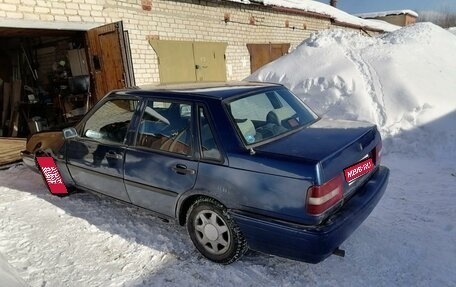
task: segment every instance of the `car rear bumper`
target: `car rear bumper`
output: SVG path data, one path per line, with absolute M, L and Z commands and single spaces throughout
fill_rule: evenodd
M 232 211 L 232 215 L 239 226 L 247 241 L 251 249 L 266 253 L 301 261 L 312 263 L 317 263 L 322 261 L 333 253 L 356 229 L 368 216 L 377 204 L 385 192 L 389 176 L 389 169 L 381 166 L 365 185 L 335 214 L 323 225 L 315 226 L 307 226 L 275 221 L 248 215 L 242 212 Z

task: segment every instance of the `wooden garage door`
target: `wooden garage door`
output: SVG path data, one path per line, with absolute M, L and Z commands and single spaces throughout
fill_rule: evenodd
M 226 73 L 225 52 L 227 45 L 226 43 L 208 42 L 179 41 L 165 40 L 150 40 L 151 45 L 157 54 L 160 79 L 161 83 L 197 82 L 226 81 Z
M 290 47 L 290 43 L 286 43 L 276 44 L 268 43 L 270 44 L 246 44 L 249 51 L 250 56 L 251 68 L 251 73 L 270 62 L 271 62 L 284 55 L 287 54 Z
M 89 30 L 86 34 L 87 51 L 89 60 L 90 72 L 92 81 L 91 82 L 94 86 L 92 90 L 97 101 L 110 91 L 112 90 L 134 85 L 134 78 L 132 74 L 131 59 L 131 55 L 128 48 L 128 40 L 124 37 L 129 34 L 124 33 L 122 22 L 118 22 L 109 24 Z

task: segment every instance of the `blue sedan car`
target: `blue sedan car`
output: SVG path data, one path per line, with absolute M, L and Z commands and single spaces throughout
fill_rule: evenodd
M 375 125 L 362 122 L 326 120 L 319 117 L 285 87 L 275 84 L 241 82 L 147 87 L 114 91 L 105 97 L 74 127 L 57 132 L 44 132 L 33 135 L 27 142 L 27 149 L 22 152 L 23 161 L 30 167 L 38 171 L 40 157 L 52 158 L 64 184 L 70 192 L 77 189 L 97 192 L 154 212 L 160 217 L 174 220 L 187 228 L 190 238 L 201 254 L 214 262 L 228 264 L 240 258 L 248 248 L 262 252 L 311 263 L 318 263 L 332 254 L 343 254 L 339 246 L 366 218 L 381 198 L 387 185 L 390 170 L 380 165 L 381 151 L 381 137 Z

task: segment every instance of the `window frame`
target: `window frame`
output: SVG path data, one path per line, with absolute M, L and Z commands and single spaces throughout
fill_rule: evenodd
M 215 164 L 224 164 L 226 160 L 226 157 L 224 153 L 224 150 L 215 127 L 214 121 L 209 108 L 205 104 L 199 103 L 196 106 L 197 115 L 196 119 L 196 123 L 198 134 L 197 140 L 198 142 L 197 147 L 198 145 L 198 153 L 200 161 L 203 162 Z M 208 123 L 215 142 L 220 154 L 220 159 L 210 158 L 206 158 L 203 156 L 202 145 L 202 135 L 201 117 L 199 112 L 201 108 L 205 114 Z
M 133 139 L 132 140 L 130 146 L 132 148 L 149 152 L 152 152 L 170 156 L 179 157 L 187 160 L 194 159 L 195 147 L 195 130 L 194 126 L 195 116 L 195 103 L 191 101 L 184 100 L 171 98 L 159 97 L 145 97 L 142 102 L 140 106 L 140 110 L 138 114 L 138 119 L 135 127 Z M 170 102 L 172 106 L 172 104 L 185 104 L 191 106 L 190 124 L 189 126 L 191 147 L 188 155 L 183 154 L 165 150 L 156 149 L 149 147 L 137 145 L 138 141 L 139 131 L 140 124 L 142 120 L 147 106 L 150 101 L 156 102 L 160 101 L 165 102 Z

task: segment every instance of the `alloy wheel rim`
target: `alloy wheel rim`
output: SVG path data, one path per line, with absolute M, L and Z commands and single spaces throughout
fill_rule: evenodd
M 196 216 L 194 220 L 194 225 L 196 237 L 199 243 L 210 253 L 214 255 L 220 255 L 224 253 L 228 250 L 231 240 L 230 232 L 226 223 L 218 214 L 213 211 L 209 210 L 201 210 Z

